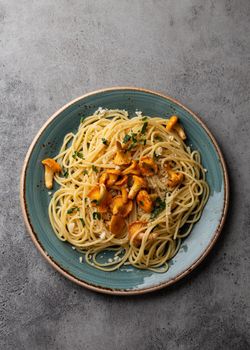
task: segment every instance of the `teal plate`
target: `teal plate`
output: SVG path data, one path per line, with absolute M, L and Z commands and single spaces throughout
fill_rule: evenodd
M 196 115 L 178 102 L 164 95 L 148 90 L 133 88 L 110 88 L 87 94 L 71 102 L 63 107 L 51 117 L 38 133 L 30 147 L 24 163 L 21 179 L 21 203 L 25 222 L 35 244 L 44 257 L 60 272 L 69 279 L 83 286 L 99 292 L 122 295 L 146 293 L 172 284 L 191 272 L 206 256 L 218 238 L 225 220 L 228 204 L 228 178 L 223 157 L 215 140 L 207 128 Z M 43 170 L 41 160 L 48 157 L 54 157 L 58 152 L 66 133 L 77 130 L 81 118 L 92 114 L 99 107 L 114 109 L 126 109 L 133 117 L 136 110 L 142 111 L 144 115 L 165 117 L 175 114 L 179 116 L 187 134 L 189 143 L 193 149 L 200 150 L 203 165 L 207 170 L 207 179 L 210 189 L 210 196 L 199 221 L 195 225 L 190 235 L 184 240 L 178 253 L 170 262 L 170 267 L 168 271 L 162 274 L 126 266 L 114 272 L 104 272 L 96 269 L 88 264 L 79 262 L 80 253 L 72 249 L 70 245 L 57 239 L 50 224 L 47 211 L 50 197 L 44 186 Z

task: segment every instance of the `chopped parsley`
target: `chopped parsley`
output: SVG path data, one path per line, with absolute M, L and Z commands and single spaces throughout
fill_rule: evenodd
M 87 148 L 91 147 L 90 146 L 90 143 L 88 141 L 87 143 Z
M 163 141 L 162 137 L 158 136 L 157 134 L 155 137 L 155 140 L 159 141 Z
M 148 127 L 148 122 L 144 122 L 144 123 L 141 130 L 141 134 L 145 134 L 146 133 L 147 125 Z
M 154 203 L 154 207 L 152 212 L 151 215 L 151 219 L 154 219 L 155 218 L 165 209 L 166 205 L 164 201 L 162 201 L 160 197 L 157 197 Z
M 82 217 L 81 219 L 80 217 L 81 224 L 82 222 L 83 228 L 85 226 L 85 222 Z
M 107 146 L 108 144 L 108 143 L 107 139 L 103 138 L 102 139 L 102 143 Z
M 64 177 L 67 178 L 68 178 L 69 173 L 68 173 L 67 169 L 63 174 Z
M 146 145 L 146 139 L 140 139 L 139 143 L 143 145 Z
M 146 121 L 148 119 L 145 115 L 142 119 L 142 121 Z
M 77 157 L 83 159 L 84 159 L 82 152 L 75 151 L 72 156 L 75 160 Z
M 128 151 L 129 151 L 136 146 L 136 143 L 131 143 L 127 150 Z
M 123 140 L 123 143 L 126 143 L 131 140 L 131 136 L 132 135 L 126 134 Z
M 70 208 L 68 211 L 67 209 L 67 214 L 72 214 L 75 210 L 79 210 L 79 208 L 74 207 Z
M 88 171 L 85 169 L 83 172 L 84 175 L 88 175 Z
M 86 118 L 82 117 L 80 119 L 80 123 L 83 123 L 84 119 Z
M 144 206 L 144 202 L 143 201 L 139 201 L 139 204 L 142 206 Z
M 90 202 L 97 205 L 101 202 L 99 201 L 95 199 Z
M 98 219 L 99 221 L 101 218 L 101 214 L 98 212 L 94 212 L 93 215 L 93 219 L 96 220 Z
M 137 141 L 136 136 L 138 135 L 136 133 L 132 132 L 131 134 L 131 138 L 133 143 L 136 143 Z
M 97 167 L 94 165 L 92 165 L 92 170 L 97 173 L 98 171 Z

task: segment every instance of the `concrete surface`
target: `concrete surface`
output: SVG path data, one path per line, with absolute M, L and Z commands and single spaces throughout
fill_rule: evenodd
M 204 349 L 250 349 L 250 203 L 249 199 L 250 181 L 249 123 L 250 97 L 250 0 L 154 0 L 118 0 L 56 0 L 52 1 L 24 0 L 0 0 L 0 12 L 0 179 L 1 216 L 0 223 L 0 349 L 60 349 L 136 350 L 147 349 Z M 132 85 L 159 90 L 180 100 L 200 115 L 214 134 L 222 148 L 228 165 L 231 183 L 231 204 L 227 222 L 220 240 L 203 265 L 183 281 L 172 287 L 150 295 L 124 298 L 100 295 L 76 286 L 51 268 L 39 254 L 25 230 L 21 215 L 19 201 L 19 175 L 26 151 L 37 131 L 51 114 L 67 101 L 89 91 L 114 85 Z

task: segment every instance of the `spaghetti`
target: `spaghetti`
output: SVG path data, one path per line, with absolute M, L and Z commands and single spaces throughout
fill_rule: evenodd
M 201 164 L 200 154 L 196 150 L 192 151 L 184 142 L 185 133 L 176 116 L 169 119 L 145 117 L 138 111 L 136 117 L 130 119 L 127 112 L 123 110 L 106 110 L 99 108 L 93 115 L 86 118 L 81 122 L 76 133 L 68 133 L 65 137 L 59 153 L 54 159 L 60 166 L 63 172 L 54 174 L 54 178 L 60 187 L 52 196 L 49 206 L 49 218 L 54 231 L 59 239 L 68 242 L 78 250 L 85 253 L 85 261 L 99 269 L 112 272 L 125 264 L 131 265 L 137 268 L 163 272 L 168 269 L 168 262 L 177 252 L 183 239 L 189 234 L 194 224 L 200 217 L 210 192 L 205 177 L 205 170 Z M 106 250 L 112 251 L 112 258 L 103 260 Z

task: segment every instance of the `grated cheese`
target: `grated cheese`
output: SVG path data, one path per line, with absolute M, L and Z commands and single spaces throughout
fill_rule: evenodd
M 100 235 L 99 237 L 102 239 L 105 239 L 106 237 L 106 233 L 104 230 Z
M 71 223 L 73 222 L 70 223 L 67 225 L 68 229 L 69 232 L 72 233 L 74 229 L 75 225 L 75 223 Z

